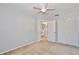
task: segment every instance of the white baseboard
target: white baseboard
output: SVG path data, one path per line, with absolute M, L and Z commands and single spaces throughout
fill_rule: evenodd
M 33 41 L 26 44 L 24 44 L 20 46 L 13 48 L 9 49 L 5 51 L 1 52 L 0 53 L 1 54 L 14 50 L 22 47 L 28 45 L 32 44 L 38 41 L 40 40 L 37 40 L 37 41 Z

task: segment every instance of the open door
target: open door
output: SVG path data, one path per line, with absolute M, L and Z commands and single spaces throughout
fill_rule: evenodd
M 48 41 L 55 42 L 56 42 L 56 36 L 57 38 L 56 33 L 57 35 L 56 28 L 56 20 L 51 20 L 53 21 L 49 21 L 48 26 Z

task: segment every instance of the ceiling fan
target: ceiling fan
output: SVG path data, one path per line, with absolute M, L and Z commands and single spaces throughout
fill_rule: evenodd
M 41 7 L 43 8 L 35 7 L 34 5 L 33 9 L 35 9 L 39 11 L 38 13 L 43 13 L 44 14 L 48 12 L 46 11 L 54 11 L 56 9 L 49 9 L 48 7 L 48 3 L 46 3 Z

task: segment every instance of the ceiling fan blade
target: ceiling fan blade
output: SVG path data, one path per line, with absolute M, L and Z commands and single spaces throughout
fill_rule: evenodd
M 59 16 L 59 14 L 54 15 L 57 16 Z
M 37 7 L 33 7 L 34 9 L 41 10 L 41 9 Z
M 46 9 L 49 11 L 53 11 L 57 9 L 55 9 Z
M 48 14 L 48 13 L 40 11 L 36 14 Z
M 43 12 L 39 11 L 38 14 L 42 13 Z

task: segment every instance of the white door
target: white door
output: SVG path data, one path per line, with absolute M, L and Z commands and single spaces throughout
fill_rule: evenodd
M 48 41 L 55 42 L 56 42 L 56 20 L 52 20 L 54 21 L 49 21 L 48 24 Z
M 78 36 L 77 32 L 78 34 L 77 29 L 77 23 L 75 19 L 74 18 L 67 20 L 63 20 L 62 27 L 62 39 L 59 40 L 59 42 L 66 44 L 73 45 L 77 46 L 78 42 Z

